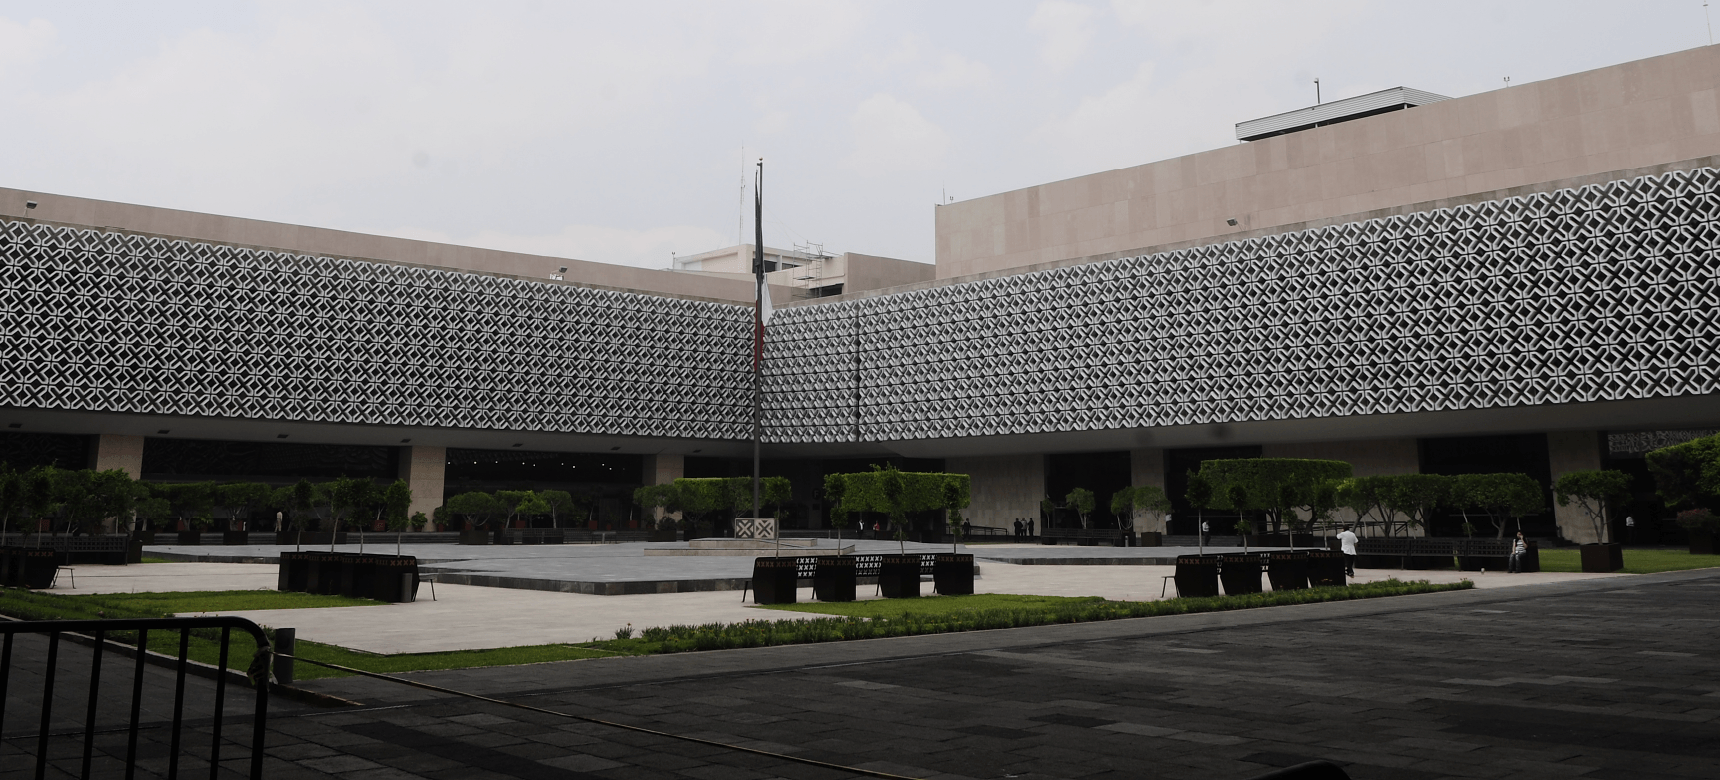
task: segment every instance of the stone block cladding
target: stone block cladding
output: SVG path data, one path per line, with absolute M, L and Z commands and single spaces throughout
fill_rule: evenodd
M 1720 300 L 1720 171 L 1700 168 L 1281 234 L 783 310 L 767 342 L 765 427 L 777 442 L 875 442 L 1456 410 L 1713 394 L 1720 379 L 1720 323 L 1707 315 Z

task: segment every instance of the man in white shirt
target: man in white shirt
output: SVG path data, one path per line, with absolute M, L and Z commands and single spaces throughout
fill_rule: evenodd
M 1355 563 L 1357 555 L 1356 547 L 1357 539 L 1350 526 L 1346 527 L 1337 537 L 1341 545 L 1341 550 L 1345 558 L 1346 576 L 1353 578 L 1355 574 Z

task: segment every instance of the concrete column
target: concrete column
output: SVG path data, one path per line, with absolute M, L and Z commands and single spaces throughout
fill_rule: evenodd
M 1013 534 L 1013 521 L 1018 518 L 1034 519 L 1037 528 L 1039 516 L 1039 503 L 1044 494 L 1045 473 L 1043 455 L 1033 454 L 1012 456 L 953 458 L 946 459 L 946 472 L 969 474 L 971 503 L 964 516 L 972 525 L 996 527 Z
M 102 434 L 96 436 L 95 448 L 91 458 L 90 468 L 97 471 L 118 469 L 124 471 L 134 479 L 140 479 L 145 437 L 137 436 Z
M 446 465 L 446 447 L 409 446 L 400 448 L 399 467 L 399 478 L 406 481 L 412 493 L 412 501 L 407 516 L 422 512 L 428 517 L 433 516 L 434 510 L 443 505 Z
M 1555 483 L 1564 474 L 1576 471 L 1597 470 L 1603 468 L 1601 432 L 1597 431 L 1563 431 L 1548 433 L 1549 470 L 1551 478 Z M 1578 505 L 1558 506 L 1555 499 L 1554 516 L 1563 537 L 1579 543 L 1594 543 L 1600 541 L 1595 534 L 1592 521 Z
M 685 475 L 685 455 L 658 454 L 645 456 L 643 462 L 642 483 L 652 485 L 669 484 Z M 660 520 L 666 515 L 660 508 L 654 510 L 654 520 Z M 666 513 L 671 519 L 680 520 L 680 513 Z
M 1131 486 L 1142 487 L 1150 486 L 1164 489 L 1164 450 L 1159 448 L 1131 449 Z M 1155 525 L 1148 523 L 1138 512 L 1135 521 L 1135 530 L 1139 532 L 1163 532 L 1167 531 L 1163 519 Z

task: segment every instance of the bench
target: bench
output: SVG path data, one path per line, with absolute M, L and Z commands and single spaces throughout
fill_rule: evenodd
M 1477 571 L 1485 568 L 1506 569 L 1513 539 L 1419 537 L 1397 538 L 1368 537 L 1357 541 L 1357 567 L 1363 568 L 1438 569 L 1456 565 L 1464 571 Z M 1524 562 L 1524 571 L 1538 571 L 1538 550 L 1535 542 L 1530 542 Z

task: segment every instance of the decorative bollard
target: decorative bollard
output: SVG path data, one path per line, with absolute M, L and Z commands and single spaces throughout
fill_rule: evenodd
M 760 557 L 755 559 L 752 582 L 753 596 L 755 604 L 791 604 L 797 602 L 797 567 L 795 557 Z

